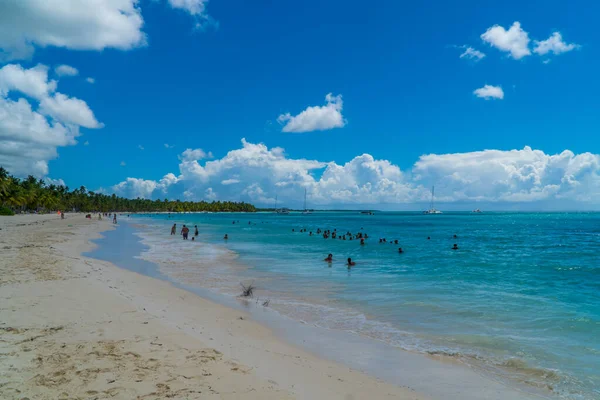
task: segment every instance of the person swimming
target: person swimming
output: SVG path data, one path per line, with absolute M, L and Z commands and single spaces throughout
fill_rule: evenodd
M 427 239 L 428 240 L 432 239 L 428 236 Z
M 183 227 L 181 231 L 182 237 L 183 235 L 183 240 L 188 240 L 189 228 L 186 227 L 186 225 L 183 225 Z
M 457 244 L 454 244 L 452 248 L 452 250 L 458 250 L 458 248 Z
M 332 253 L 328 254 L 327 258 L 326 258 L 323 260 L 329 263 L 331 263 L 333 260 L 332 254 L 330 254 Z
M 361 238 L 360 241 L 360 245 L 364 245 L 365 243 L 365 242 L 364 238 Z
M 404 253 L 403 249 L 401 247 L 398 249 L 398 253 Z
M 394 244 L 398 244 L 398 240 L 394 240 Z
M 225 234 L 223 239 L 226 240 L 228 240 L 228 234 Z
M 347 261 L 347 266 L 349 267 L 354 266 L 357 264 L 350 258 L 348 258 Z
M 455 238 L 456 240 L 457 236 L 456 233 L 455 235 L 454 233 L 453 238 Z

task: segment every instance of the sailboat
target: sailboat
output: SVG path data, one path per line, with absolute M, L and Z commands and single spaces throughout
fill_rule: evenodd
M 285 208 L 278 209 L 277 206 L 277 196 L 276 194 L 275 203 L 275 213 L 278 214 L 288 214 L 290 213 L 289 209 Z
M 310 212 L 307 208 L 306 197 L 307 199 L 307 192 L 305 187 L 304 196 L 304 209 L 302 213 L 303 214 L 311 214 L 311 210 Z
M 424 211 L 423 213 L 426 214 L 442 214 L 442 212 L 434 208 L 434 186 L 432 186 L 431 194 L 432 192 L 432 194 L 430 206 L 429 210 Z

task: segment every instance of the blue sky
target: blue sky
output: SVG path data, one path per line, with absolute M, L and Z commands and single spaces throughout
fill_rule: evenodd
M 4 162 L 21 174 L 31 173 L 65 181 L 67 185 L 147 197 L 232 198 L 268 204 L 277 192 L 294 200 L 305 187 L 314 194 L 316 204 L 396 203 L 411 204 L 424 201 L 429 185 L 438 184 L 442 201 L 545 202 L 577 201 L 591 205 L 600 189 L 598 175 L 600 83 L 596 77 L 600 61 L 595 20 L 600 8 L 596 2 L 521 1 L 487 2 L 417 2 L 291 1 L 191 0 L 110 0 L 118 10 L 129 6 L 144 22 L 136 31 L 145 34 L 146 44 L 121 42 L 87 43 L 67 36 L 60 45 L 50 44 L 34 27 L 21 29 L 23 37 L 35 50 L 27 57 L 11 57 L 9 35 L 0 16 L 0 48 L 9 54 L 1 65 L 19 65 L 26 70 L 40 63 L 48 67 L 48 80 L 56 78 L 53 67 L 63 64 L 77 68 L 78 76 L 58 78 L 58 91 L 85 102 L 98 123 L 98 129 L 81 128 L 75 144 L 56 145 L 57 157 L 47 157 L 48 170 L 31 170 L 6 157 Z M 523 149 L 527 146 L 544 153 L 535 160 L 521 154 L 507 160 L 508 168 L 516 168 L 527 185 L 514 182 L 514 176 L 490 172 L 497 185 L 490 189 L 485 172 L 507 157 L 482 154 L 483 161 L 451 170 L 457 161 L 414 168 L 422 155 L 463 154 L 457 160 L 470 159 L 474 151 Z M 341 98 L 333 113 L 342 118 L 332 129 L 285 133 L 284 125 L 308 107 L 324 107 L 328 93 Z M 242 148 L 241 138 L 252 144 L 265 144 L 246 161 L 278 147 L 285 149 L 283 164 L 267 164 L 244 180 L 244 160 L 230 168 L 227 153 Z M 527 36 L 530 55 L 519 57 L 501 49 L 503 36 L 487 42 L 481 36 L 496 24 L 507 30 L 517 21 Z M 334 177 L 335 189 L 321 180 L 329 162 L 341 167 L 364 154 L 372 156 L 375 173 L 357 171 L 352 165 Z M 562 53 L 537 55 L 535 40 L 543 41 L 559 31 L 564 45 L 575 45 Z M 324 163 L 320 166 L 299 164 L 275 179 L 253 179 L 258 174 L 272 175 L 290 160 L 307 160 Z M 183 167 L 185 149 L 200 149 L 214 156 Z M 487 84 L 502 89 L 503 99 L 478 98 L 473 91 Z M 24 0 L 24 6 L 16 10 L 26 22 L 41 0 Z M 221 162 L 220 169 L 207 178 L 206 172 L 193 172 L 196 164 L 204 168 L 207 162 Z M 486 54 L 480 61 L 460 56 L 468 47 Z M 178 181 L 161 187 L 159 181 L 168 173 L 173 173 Z M 571 150 L 570 162 L 547 158 Z M 21 95 L 17 86 L 6 96 L 15 102 Z M 572 174 L 580 187 L 562 187 Z M 86 26 L 69 21 L 74 27 L 66 36 Z M 239 181 L 223 190 L 222 181 Z M 458 177 L 467 168 L 470 178 Z M 389 180 L 397 186 L 381 188 Z M 277 118 L 290 112 L 288 121 Z M 24 96 L 35 108 L 35 99 Z M 49 22 L 46 34 L 55 28 Z

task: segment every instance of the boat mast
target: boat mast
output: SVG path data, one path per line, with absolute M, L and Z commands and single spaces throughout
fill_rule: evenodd
M 304 208 L 305 212 L 307 209 L 306 204 L 306 200 L 307 192 L 305 187 L 304 200 Z
M 433 210 L 434 208 L 434 186 L 432 186 L 432 193 L 431 202 L 430 209 Z

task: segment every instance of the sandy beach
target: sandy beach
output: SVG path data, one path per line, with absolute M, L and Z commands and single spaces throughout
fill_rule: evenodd
M 320 359 L 279 339 L 268 329 L 252 321 L 245 313 L 213 303 L 164 282 L 118 268 L 112 264 L 84 257 L 80 254 L 92 248 L 90 240 L 99 237 L 100 232 L 114 228 L 108 221 L 88 220 L 76 213 L 61 221 L 56 215 L 0 217 L 0 399 L 160 399 L 167 398 L 190 399 L 380 399 L 427 399 L 412 389 L 393 386 L 338 364 Z

